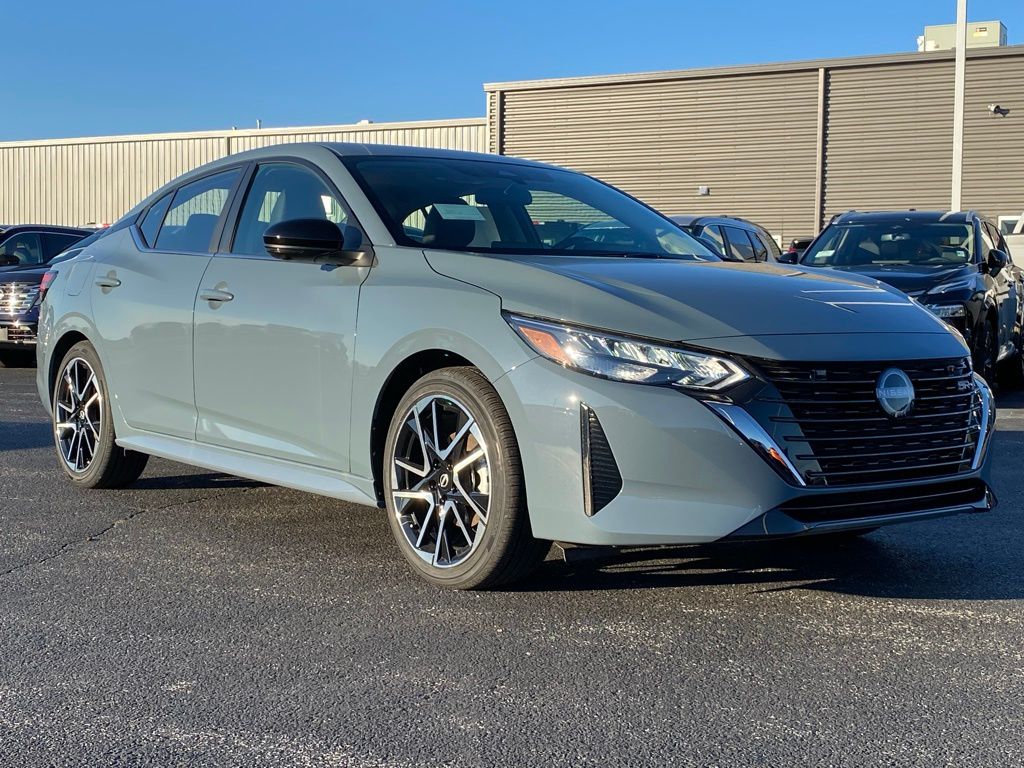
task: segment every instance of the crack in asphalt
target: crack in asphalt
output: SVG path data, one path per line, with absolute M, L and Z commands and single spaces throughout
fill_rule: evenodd
M 66 542 L 56 549 L 39 558 L 19 564 L 0 572 L 0 578 L 4 578 L 29 568 L 41 565 L 64 556 L 67 552 L 81 544 L 89 542 L 98 541 L 115 528 L 129 522 L 142 514 L 187 506 L 234 493 L 242 493 L 263 488 L 263 485 L 253 487 L 228 490 L 180 502 L 176 502 L 149 508 L 136 508 L 131 513 L 116 519 L 97 532 Z

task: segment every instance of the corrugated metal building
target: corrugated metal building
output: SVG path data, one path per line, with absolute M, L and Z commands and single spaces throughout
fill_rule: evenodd
M 322 126 L 298 128 L 134 135 L 57 140 L 0 142 L 0 223 L 44 223 L 76 225 L 114 221 L 153 190 L 177 176 L 204 163 L 240 151 L 277 143 L 311 141 L 342 141 L 408 145 L 484 151 L 486 140 L 486 125 L 483 117 L 436 121 Z
M 952 179 L 952 124 L 954 53 L 947 51 L 637 74 L 487 84 L 488 150 L 555 163 L 594 174 L 669 213 L 731 214 L 751 218 L 784 239 L 815 233 L 830 214 L 848 209 L 949 208 Z M 1024 45 L 967 52 L 963 204 L 992 216 L 1019 216 L 1024 204 Z M 988 110 L 994 103 L 1003 108 L 1002 114 Z M 697 193 L 701 185 L 710 188 L 706 197 Z

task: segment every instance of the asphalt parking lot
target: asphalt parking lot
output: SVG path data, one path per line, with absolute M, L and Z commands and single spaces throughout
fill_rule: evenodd
M 1022 485 L 1024 411 L 1002 405 L 995 470 L 1000 507 L 992 513 L 887 529 L 859 542 L 823 550 L 803 545 L 736 545 L 662 551 L 611 563 L 569 564 L 550 558 L 537 577 L 512 592 L 444 593 L 417 581 L 398 558 L 383 513 L 156 460 L 130 491 L 84 492 L 71 488 L 58 473 L 45 416 L 33 390 L 34 369 L 0 370 L 0 765 L 210 764 L 283 766 L 602 765 L 1024 765 L 1024 605 Z

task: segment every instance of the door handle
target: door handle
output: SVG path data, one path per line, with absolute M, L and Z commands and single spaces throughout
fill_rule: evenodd
M 116 277 L 116 273 L 112 270 L 106 276 L 102 276 L 96 279 L 95 284 L 101 288 L 110 290 L 121 285 L 121 281 Z
M 213 303 L 224 303 L 233 300 L 234 296 L 232 293 L 216 288 L 208 288 L 200 291 L 200 299 Z

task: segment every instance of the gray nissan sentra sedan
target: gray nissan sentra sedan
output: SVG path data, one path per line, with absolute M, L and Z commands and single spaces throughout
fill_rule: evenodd
M 504 157 L 400 147 L 326 144 L 278 146 L 235 155 L 190 172 L 157 191 L 70 262 L 59 265 L 44 298 L 40 328 L 38 389 L 52 416 L 59 465 L 74 484 L 91 488 L 125 487 L 140 476 L 149 454 L 386 509 L 399 549 L 419 575 L 440 586 L 487 587 L 521 578 L 544 557 L 550 540 L 593 545 L 646 545 L 802 535 L 858 533 L 892 523 L 992 508 L 985 460 L 996 414 L 989 388 L 973 371 L 963 340 L 927 311 L 891 288 L 784 265 L 724 264 L 667 218 L 610 186 L 575 172 Z M 617 227 L 613 244 L 574 233 L 600 221 Z

